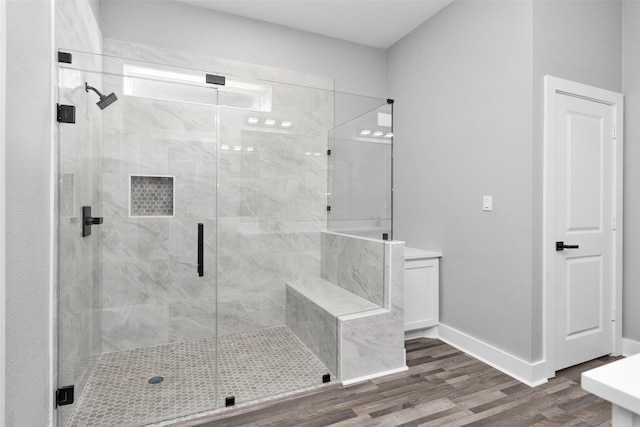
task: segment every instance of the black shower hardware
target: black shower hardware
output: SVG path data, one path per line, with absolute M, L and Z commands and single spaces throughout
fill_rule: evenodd
M 199 278 L 204 276 L 204 227 L 203 223 L 198 223 L 198 227 L 197 250 L 197 270 Z
M 82 206 L 82 236 L 85 237 L 91 235 L 91 229 L 93 225 L 99 225 L 103 223 L 103 217 L 92 217 L 92 210 L 91 206 Z
M 115 93 L 112 93 L 106 96 L 104 95 L 94 87 L 89 86 L 87 82 L 85 82 L 85 91 L 87 92 L 90 90 L 94 91 L 100 97 L 100 101 L 96 103 L 99 108 L 103 110 L 117 100 Z

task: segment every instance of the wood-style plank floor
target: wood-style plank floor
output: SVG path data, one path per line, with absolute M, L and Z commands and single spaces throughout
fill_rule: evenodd
M 618 359 L 613 357 L 604 357 L 558 372 L 557 377 L 538 387 L 531 388 L 487 365 L 438 340 L 421 338 L 406 342 L 408 371 L 349 386 L 330 389 L 320 393 L 282 402 L 257 411 L 238 415 L 200 425 L 209 427 L 220 426 L 383 426 L 503 426 L 508 427 L 531 426 L 610 426 L 611 404 L 583 390 L 580 386 L 580 373 Z

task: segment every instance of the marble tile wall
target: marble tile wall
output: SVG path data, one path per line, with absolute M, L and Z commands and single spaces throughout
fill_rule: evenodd
M 104 76 L 104 92 L 115 91 L 119 100 L 104 111 L 103 190 L 102 194 L 104 222 L 102 226 L 103 256 L 102 329 L 103 351 L 108 352 L 156 345 L 215 335 L 216 298 L 216 209 L 216 107 L 123 96 L 121 78 L 117 76 Z M 130 181 L 132 175 L 154 176 L 171 174 L 175 201 L 171 217 L 131 216 Z M 197 275 L 197 223 L 204 223 L 204 248 L 205 266 L 203 278 Z
M 220 331 L 223 335 L 285 324 L 285 285 L 287 281 L 309 277 L 318 277 L 320 270 L 320 246 L 319 231 L 326 228 L 326 155 L 317 156 L 313 153 L 326 153 L 326 134 L 321 130 L 332 122 L 330 93 L 315 94 L 313 90 L 274 85 L 274 105 L 271 113 L 257 114 L 239 110 L 221 109 L 220 121 L 221 143 L 231 148 L 220 152 L 219 199 L 219 269 Z M 247 117 L 251 115 L 263 120 L 268 117 L 285 118 L 293 123 L 292 130 L 278 131 L 247 125 Z M 305 118 L 304 110 L 296 111 L 295 106 L 301 103 L 295 100 L 314 96 L 318 97 L 308 112 L 314 121 Z
M 55 363 L 60 369 L 55 376 L 54 384 L 69 385 L 74 383 L 76 395 L 80 395 L 101 352 L 101 245 L 99 233 L 83 238 L 81 230 L 82 206 L 94 206 L 94 215 L 99 216 L 99 200 L 102 183 L 102 176 L 100 159 L 102 146 L 101 132 L 102 126 L 102 115 L 100 109 L 92 102 L 87 102 L 87 94 L 78 86 L 89 78 L 89 74 L 76 70 L 58 68 L 56 72 L 58 80 L 58 103 L 76 105 L 76 124 L 59 124 L 54 134 L 55 154 L 55 166 L 58 177 L 55 195 L 56 241 L 55 255 L 58 259 L 55 276 L 57 280 L 54 290 L 54 304 L 58 305 L 55 340 L 58 350 Z M 99 27 L 88 2 L 79 1 L 75 2 L 55 2 L 55 44 L 57 49 L 75 49 L 87 52 L 102 53 L 102 37 Z M 73 405 L 58 408 L 58 425 L 64 425 L 73 410 Z M 101 62 L 96 58 L 94 66 L 99 68 Z
M 339 376 L 337 355 L 338 347 L 338 340 L 337 319 L 305 296 L 301 294 L 292 287 L 288 286 L 286 290 L 286 324 L 314 355 L 334 374 Z
M 330 232 L 321 232 L 322 262 L 321 277 L 353 293 L 384 307 L 385 300 L 384 295 L 385 291 L 384 268 L 384 246 L 381 240 L 362 238 Z
M 387 310 L 381 310 L 377 313 L 369 312 L 347 316 L 341 316 L 338 320 L 338 331 L 340 378 L 344 381 L 401 369 L 406 366 L 404 346 L 404 242 L 390 241 L 384 243 L 385 248 L 384 275 L 386 284 L 384 299 Z
M 105 69 L 120 71 L 123 61 L 115 56 L 206 70 L 226 75 L 235 74 L 271 80 L 273 95 L 271 112 L 260 112 L 121 96 L 122 81 L 113 76 L 104 76 L 105 92 L 115 91 L 120 100 L 105 110 L 104 188 L 103 345 L 106 352 L 212 335 L 216 329 L 223 335 L 285 324 L 285 281 L 320 275 L 320 231 L 326 228 L 326 155 L 327 131 L 333 124 L 333 97 L 331 80 L 290 72 L 113 40 L 104 39 L 106 59 Z M 127 182 L 129 174 L 175 175 L 175 218 L 128 218 Z M 205 278 L 196 276 L 195 231 L 197 222 L 204 222 L 206 231 Z M 292 127 L 274 129 L 246 122 L 249 117 L 291 121 Z M 274 83 L 278 80 L 324 88 L 320 89 Z M 219 312 L 215 312 L 217 297 Z

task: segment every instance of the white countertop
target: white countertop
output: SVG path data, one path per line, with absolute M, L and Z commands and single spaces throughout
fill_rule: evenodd
M 434 251 L 428 250 L 419 249 L 410 247 L 405 247 L 405 260 L 419 259 L 432 258 L 437 258 L 442 257 L 442 253 Z
M 582 379 L 581 384 L 583 389 L 630 411 L 640 415 L 640 353 L 617 361 L 582 373 Z

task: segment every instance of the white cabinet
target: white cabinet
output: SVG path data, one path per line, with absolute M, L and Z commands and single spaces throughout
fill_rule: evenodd
M 429 328 L 437 325 L 439 321 L 439 264 L 442 253 L 406 247 L 405 252 L 405 281 L 404 298 L 405 302 L 404 313 L 405 331 Z

